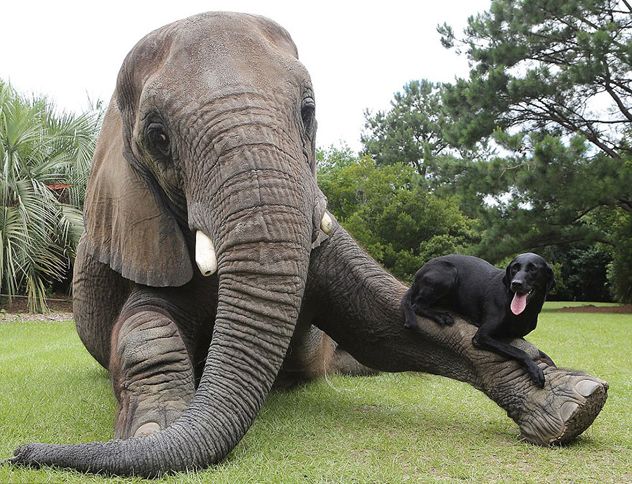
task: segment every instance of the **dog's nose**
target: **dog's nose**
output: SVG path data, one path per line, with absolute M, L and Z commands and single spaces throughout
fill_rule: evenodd
M 511 290 L 515 292 L 523 291 L 524 289 L 524 282 L 520 280 L 513 280 L 511 283 Z

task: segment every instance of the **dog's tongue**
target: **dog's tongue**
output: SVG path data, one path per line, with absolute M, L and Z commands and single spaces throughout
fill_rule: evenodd
M 522 313 L 526 307 L 527 299 L 527 294 L 522 295 L 515 293 L 510 306 L 511 310 L 514 315 L 518 315 Z

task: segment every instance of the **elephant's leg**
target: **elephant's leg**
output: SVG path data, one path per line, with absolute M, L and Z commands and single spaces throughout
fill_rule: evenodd
M 354 376 L 363 376 L 377 374 L 376 370 L 366 367 L 353 358 L 350 354 L 339 347 L 336 342 L 320 329 L 310 324 L 298 326 L 294 334 L 283 365 L 275 382 L 275 388 L 288 388 L 324 376 L 336 374 L 342 374 Z
M 195 391 L 193 371 L 189 356 L 176 324 L 161 311 L 148 309 L 121 316 L 115 325 L 112 334 L 112 349 L 110 363 L 114 392 L 119 403 L 115 427 L 115 437 L 124 439 L 133 436 L 145 435 L 167 427 L 181 415 L 188 405 Z
M 86 239 L 83 235 L 78 245 L 73 277 L 73 310 L 76 327 L 79 336 L 88 351 L 103 367 L 107 368 L 110 358 L 110 345 L 112 329 L 124 304 L 128 297 L 131 290 L 131 284 L 108 266 L 100 262 L 90 255 L 86 249 Z
M 545 445 L 570 441 L 588 427 L 596 417 L 606 400 L 608 386 L 606 382 L 586 374 L 560 369 L 547 363 L 547 359 L 541 357 L 538 349 L 523 340 L 512 342 L 535 358 L 545 374 L 545 385 L 542 390 L 534 384 L 518 362 L 474 347 L 471 341 L 477 328 L 459 319 L 451 326 L 440 326 L 427 319 L 417 318 L 417 331 L 413 332 L 405 328 L 400 302 L 406 288 L 364 253 L 344 230 L 336 224 L 333 235 L 312 253 L 306 298 L 306 306 L 313 310 L 317 324 L 363 364 L 384 371 L 424 371 L 467 382 L 484 392 L 504 409 L 519 426 L 524 438 L 535 443 Z
M 358 361 L 348 352 L 336 344 L 335 350 L 329 366 L 328 373 L 352 376 L 369 376 L 378 374 L 379 371 L 364 365 Z

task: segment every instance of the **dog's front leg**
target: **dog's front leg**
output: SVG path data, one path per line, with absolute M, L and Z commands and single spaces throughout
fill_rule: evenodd
M 490 324 L 482 324 L 472 339 L 473 344 L 479 348 L 494 352 L 500 355 L 514 359 L 520 362 L 526 369 L 533 382 L 541 388 L 544 387 L 545 378 L 542 370 L 532 359 L 526 352 L 505 342 L 495 339 L 492 335 L 494 327 Z

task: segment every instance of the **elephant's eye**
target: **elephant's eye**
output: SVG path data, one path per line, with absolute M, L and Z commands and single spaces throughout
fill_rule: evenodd
M 301 110 L 301 115 L 304 128 L 307 133 L 311 134 L 313 130 L 314 125 L 315 111 L 315 104 L 313 98 L 305 98 Z
M 167 134 L 163 125 L 159 123 L 153 122 L 148 125 L 146 129 L 146 138 L 147 146 L 151 153 L 163 157 L 169 157 L 171 150 L 169 135 Z

